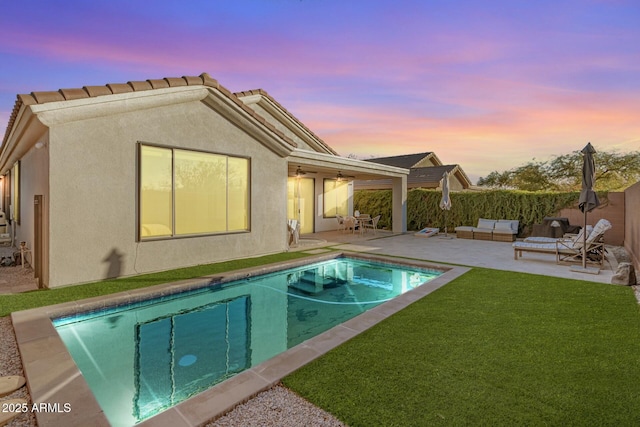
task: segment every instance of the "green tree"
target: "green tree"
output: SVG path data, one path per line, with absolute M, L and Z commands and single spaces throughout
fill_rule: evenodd
M 548 161 L 530 162 L 503 172 L 494 171 L 485 177 L 478 180 L 478 185 L 493 188 L 516 189 L 530 191 L 579 191 L 581 187 L 583 157 L 581 151 L 577 150 L 571 153 L 554 157 Z M 640 180 L 640 151 L 635 151 L 624 153 L 613 151 L 597 151 L 595 155 L 596 171 L 596 191 L 620 191 Z

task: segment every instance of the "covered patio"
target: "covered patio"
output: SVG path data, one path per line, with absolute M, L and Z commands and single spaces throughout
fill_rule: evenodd
M 353 215 L 354 209 L 353 202 L 354 180 L 380 179 L 384 178 L 392 180 L 392 231 L 398 233 L 405 232 L 407 228 L 407 214 L 406 210 L 408 170 L 401 168 L 301 149 L 295 149 L 287 156 L 288 168 L 288 218 L 301 222 L 301 235 L 307 235 L 314 232 L 322 232 L 335 230 L 339 227 L 335 216 L 342 211 L 342 215 Z

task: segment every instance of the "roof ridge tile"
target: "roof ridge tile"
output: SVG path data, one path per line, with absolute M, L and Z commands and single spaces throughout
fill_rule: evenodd
M 202 85 L 217 89 L 219 91 L 237 106 L 281 138 L 294 147 L 299 146 L 293 140 L 277 129 L 263 117 L 239 99 L 237 95 L 230 91 L 207 73 L 203 73 L 198 76 L 167 77 L 160 79 L 150 79 L 143 81 L 130 81 L 126 83 L 110 83 L 105 85 L 87 86 L 80 88 L 60 89 L 56 91 L 39 91 L 28 94 L 19 94 L 9 119 L 6 131 L 3 140 L 3 146 L 7 141 L 21 107 L 26 106 L 51 102 L 99 97 L 105 95 L 119 94 L 165 88 Z M 260 88 L 250 92 L 263 95 L 269 98 L 285 111 L 287 110 Z
M 184 78 L 180 77 L 168 77 L 163 79 L 169 84 L 169 87 L 175 87 L 188 86 L 187 82 Z
M 72 88 L 70 89 L 60 89 L 59 91 L 65 99 L 66 100 L 70 100 L 88 98 L 90 95 L 82 88 Z
M 317 135 L 288 110 L 274 98 L 269 95 L 267 91 L 261 88 L 256 89 L 251 89 L 244 91 L 233 93 L 237 98 L 241 97 L 253 95 L 259 95 L 263 96 L 268 99 L 272 102 L 295 122 L 320 142 L 320 144 L 331 152 L 337 155 L 337 152 L 328 145 Z M 287 138 L 293 142 L 292 138 Z M 297 147 L 297 144 L 293 145 Z
M 95 97 L 105 95 L 110 95 L 113 93 L 109 87 L 105 86 L 84 86 L 83 89 L 88 93 L 90 97 Z
M 191 86 L 196 85 L 203 85 L 204 83 L 204 79 L 200 76 L 182 76 L 182 78 L 186 81 L 187 85 Z
M 106 85 L 111 90 L 113 94 L 125 93 L 129 93 L 134 91 L 134 89 L 129 85 L 125 83 L 111 83 Z
M 147 82 L 151 85 L 153 89 L 166 88 L 170 87 L 168 82 L 164 79 L 148 79 Z
M 58 91 L 39 91 L 37 92 L 31 92 L 31 94 L 38 104 L 50 102 L 65 101 L 64 97 L 62 93 Z
M 151 84 L 148 80 L 144 81 L 130 81 L 126 83 L 136 92 L 141 91 L 152 90 L 153 88 Z

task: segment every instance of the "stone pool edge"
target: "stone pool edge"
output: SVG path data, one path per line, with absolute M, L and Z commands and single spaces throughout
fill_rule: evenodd
M 58 410 L 36 413 L 38 426 L 109 426 L 109 422 L 54 327 L 51 319 L 76 313 L 101 310 L 107 307 L 155 298 L 257 275 L 345 256 L 352 258 L 425 268 L 444 270 L 442 275 L 416 288 L 298 345 L 201 393 L 141 423 L 136 426 L 165 426 L 188 427 L 201 425 L 224 414 L 236 406 L 278 383 L 282 378 L 355 336 L 470 270 L 469 268 L 369 254 L 339 251 L 288 261 L 160 285 L 98 297 L 12 313 L 11 317 L 31 398 L 34 403 L 45 403 Z M 70 412 L 64 412 L 65 404 L 69 404 Z

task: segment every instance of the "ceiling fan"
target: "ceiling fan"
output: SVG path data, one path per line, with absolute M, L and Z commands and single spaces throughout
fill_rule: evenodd
M 318 173 L 315 171 L 304 170 L 299 166 L 298 166 L 295 172 L 295 177 L 299 177 L 298 178 L 310 173 L 313 174 Z
M 355 176 L 349 175 L 344 175 L 340 172 L 342 171 L 338 171 L 337 175 L 336 176 L 337 181 L 341 181 L 345 179 L 346 178 L 355 178 Z

